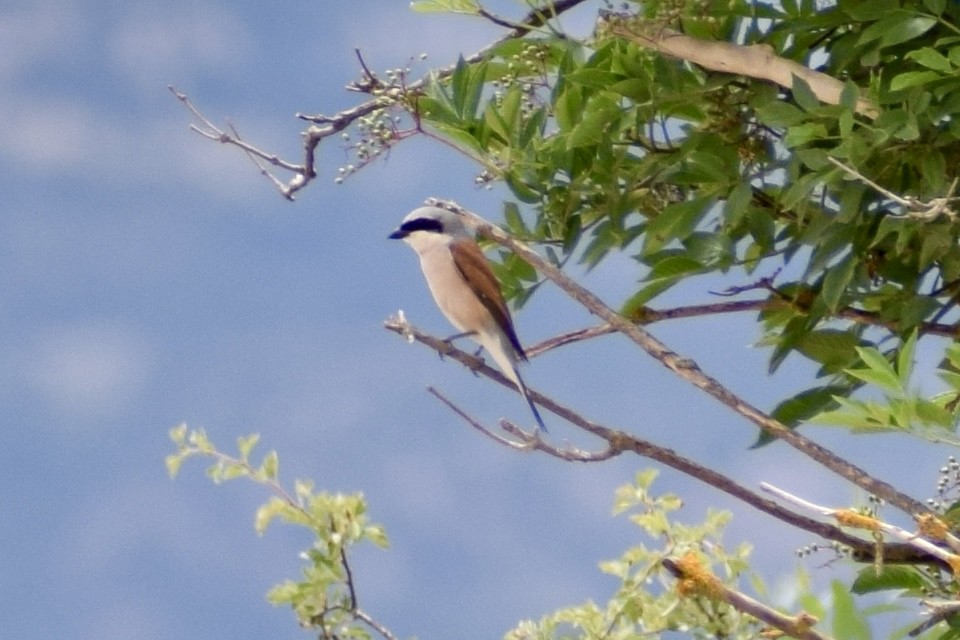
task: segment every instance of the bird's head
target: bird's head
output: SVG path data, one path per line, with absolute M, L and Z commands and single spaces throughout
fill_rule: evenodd
M 415 250 L 441 242 L 448 243 L 454 239 L 470 236 L 460 216 L 450 211 L 436 207 L 426 206 L 415 209 L 406 216 L 399 227 L 387 237 L 391 239 L 401 239 L 411 245 Z

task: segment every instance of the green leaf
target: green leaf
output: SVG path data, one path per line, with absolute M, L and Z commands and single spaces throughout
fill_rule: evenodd
M 952 73 L 953 66 L 948 58 L 931 47 L 926 47 L 906 53 L 905 58 L 914 60 L 920 65 L 936 71 L 947 73 Z
M 529 231 L 520 213 L 519 206 L 514 202 L 506 202 L 504 205 L 504 218 L 507 229 L 514 235 L 526 235 Z
M 887 47 L 902 43 L 922 35 L 936 24 L 937 19 L 931 16 L 921 15 L 901 10 L 893 13 L 875 22 L 863 31 L 857 42 L 861 45 L 879 39 L 881 47 Z M 866 7 L 871 3 L 864 3 Z
M 856 349 L 859 343 L 859 338 L 851 332 L 832 329 L 824 329 L 809 332 L 800 336 L 795 343 L 796 350 L 812 360 L 825 365 L 849 365 L 855 358 Z
M 178 474 L 180 468 L 185 459 L 185 454 L 171 454 L 165 457 L 165 464 L 168 474 L 171 478 L 175 478 Z
M 905 13 L 900 15 L 906 18 L 895 17 L 884 21 L 888 23 L 881 40 L 882 46 L 886 47 L 896 45 L 916 38 L 932 28 L 937 22 L 937 18 L 926 15 L 913 15 Z
M 876 385 L 889 392 L 897 394 L 904 390 L 899 377 L 888 360 L 875 347 L 857 347 L 856 350 L 867 369 L 850 370 L 849 373 L 865 381 Z
M 793 74 L 792 79 L 792 91 L 794 99 L 799 106 L 805 111 L 813 111 L 821 106 L 820 101 L 812 90 L 807 82 L 799 76 Z
M 615 99 L 605 93 L 589 101 L 583 113 L 581 121 L 575 125 L 567 139 L 567 148 L 572 149 L 585 146 L 598 144 L 603 141 L 608 131 L 616 127 L 620 116 L 621 110 Z
M 577 88 L 569 88 L 560 94 L 555 103 L 555 118 L 561 132 L 568 133 L 572 130 L 581 119 L 584 106 L 584 102 L 581 90 Z
M 901 347 L 897 359 L 897 371 L 899 378 L 901 387 L 906 389 L 912 372 L 914 361 L 915 348 L 917 340 L 918 333 L 915 329 Z
M 729 235 L 722 233 L 694 232 L 684 242 L 689 257 L 700 264 L 709 267 L 718 266 L 728 266 L 732 260 L 734 248 L 733 242 Z
M 624 303 L 621 313 L 629 318 L 652 299 L 672 286 L 685 277 L 703 271 L 703 265 L 695 260 L 684 256 L 671 256 L 656 263 L 645 280 L 646 285 Z
M 848 80 L 844 83 L 844 87 L 840 95 L 839 104 L 850 112 L 854 112 L 856 108 L 860 92 L 858 86 L 853 82 Z
M 858 610 L 846 586 L 836 579 L 831 585 L 833 612 L 833 620 L 832 631 L 834 636 L 846 640 L 871 640 L 872 636 L 869 624 L 863 613 Z
M 415 0 L 410 3 L 410 7 L 414 12 L 423 13 L 464 13 L 474 15 L 479 14 L 479 6 L 475 0 Z
M 837 264 L 829 268 L 824 276 L 822 290 L 820 298 L 830 312 L 835 312 L 839 307 L 843 296 L 855 273 L 858 262 L 852 254 L 848 254 Z
M 276 451 L 270 451 L 263 459 L 259 472 L 264 477 L 269 480 L 275 480 L 278 472 L 279 460 Z
M 890 87 L 890 91 L 898 91 L 912 87 L 922 85 L 933 81 L 938 80 L 942 77 L 939 73 L 932 71 L 913 71 L 900 74 L 896 76 L 891 80 Z
M 926 585 L 927 581 L 916 568 L 907 566 L 884 564 L 879 575 L 873 566 L 864 568 L 859 571 L 856 578 L 851 586 L 851 591 L 856 594 L 863 594 L 881 591 L 896 590 L 903 590 L 918 591 Z
M 729 194 L 724 205 L 725 219 L 728 226 L 736 226 L 743 218 L 749 209 L 752 198 L 753 192 L 749 183 L 745 182 L 739 182 Z
M 472 157 L 480 157 L 484 152 L 482 145 L 473 134 L 457 126 L 452 126 L 446 123 L 436 121 L 431 119 L 430 126 L 435 129 L 457 148 L 466 153 Z
M 255 530 L 258 535 L 263 535 L 273 520 L 286 510 L 288 505 L 279 497 L 273 496 L 267 502 L 259 507 L 256 512 L 254 524 Z
M 790 103 L 777 101 L 772 101 L 757 108 L 757 113 L 761 121 L 769 126 L 780 127 L 788 126 L 796 124 L 804 120 L 807 116 L 803 111 Z
M 565 79 L 571 83 L 594 88 L 606 89 L 615 83 L 623 79 L 622 75 L 608 71 L 595 68 L 585 68 L 576 71 L 565 76 Z
M 241 460 L 247 461 L 253 449 L 259 440 L 260 435 L 255 433 L 245 437 L 238 437 L 238 443 L 237 445 Z
M 370 525 L 364 529 L 364 538 L 365 538 L 377 546 L 384 549 L 389 548 L 389 540 L 385 531 L 381 525 Z
M 953 415 L 944 408 L 935 402 L 919 398 L 915 400 L 913 409 L 915 414 L 924 424 L 937 426 L 945 428 L 952 428 L 955 423 Z
M 783 401 L 776 406 L 771 415 L 776 419 L 788 426 L 793 427 L 821 412 L 830 405 L 834 403 L 834 395 L 841 395 L 847 392 L 846 388 L 836 385 L 829 385 L 809 389 Z
M 827 137 L 828 133 L 824 124 L 817 123 L 806 123 L 793 126 L 788 129 L 783 143 L 790 148 L 804 145 L 812 141 L 818 141 Z

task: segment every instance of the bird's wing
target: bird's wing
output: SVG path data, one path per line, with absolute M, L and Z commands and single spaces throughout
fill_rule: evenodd
M 520 359 L 527 359 L 516 335 L 509 309 L 504 299 L 497 279 L 484 255 L 477 244 L 469 238 L 461 238 L 451 243 L 450 249 L 455 265 L 468 285 L 502 328 Z

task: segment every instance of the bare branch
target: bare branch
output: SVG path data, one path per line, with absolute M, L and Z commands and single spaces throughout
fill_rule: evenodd
M 765 299 L 682 306 L 659 310 L 644 306 L 631 314 L 630 320 L 641 326 L 645 326 L 663 321 L 722 314 L 754 311 L 759 312 L 778 308 L 790 302 L 783 299 Z M 526 354 L 532 358 L 562 346 L 616 333 L 616 329 L 609 324 L 605 323 L 575 330 L 552 337 L 525 349 Z M 836 317 L 859 324 L 885 328 L 891 331 L 896 331 L 895 323 L 882 318 L 876 313 L 849 307 L 837 310 Z M 919 330 L 921 334 L 955 338 L 958 334 L 958 326 L 934 322 L 926 322 L 919 325 Z
M 283 192 L 284 186 L 282 182 L 265 167 L 257 156 L 248 149 L 244 148 L 243 150 L 258 169 L 260 174 L 268 178 L 281 193 Z M 232 123 L 228 123 L 233 137 L 235 139 L 239 142 L 242 142 L 239 132 Z
M 776 55 L 773 48 L 767 44 L 746 45 L 695 38 L 658 25 L 645 25 L 635 18 L 607 14 L 601 18 L 597 31 L 628 39 L 639 46 L 716 71 L 744 76 L 772 82 L 788 89 L 792 89 L 794 78 L 800 78 L 808 84 L 811 90 L 822 102 L 838 105 L 845 85 L 841 81 L 791 60 Z M 866 98 L 857 98 L 856 112 L 873 119 L 879 115 L 879 108 Z
M 501 437 L 480 424 L 431 387 L 430 392 L 475 428 L 495 441 L 517 450 L 539 450 L 562 460 L 588 462 L 610 458 L 625 452 L 630 452 L 663 464 L 732 496 L 789 525 L 850 547 L 856 560 L 870 563 L 876 556 L 875 543 L 852 535 L 835 526 L 799 515 L 744 487 L 728 477 L 680 455 L 675 452 L 620 430 L 610 428 L 590 420 L 535 390 L 528 387 L 529 394 L 536 403 L 573 425 L 606 441 L 609 448 L 595 454 L 574 449 L 557 449 L 541 438 L 532 436 L 503 420 L 503 427 L 510 434 L 520 438 L 520 442 Z M 497 370 L 487 366 L 482 359 L 460 350 L 448 341 L 424 333 L 408 322 L 401 314 L 385 321 L 385 328 L 402 336 L 411 342 L 418 342 L 434 350 L 442 356 L 458 362 L 473 372 L 495 381 L 505 387 L 516 390 L 512 383 Z M 926 554 L 918 554 L 913 548 L 887 544 L 882 550 L 885 561 L 889 563 L 929 563 L 938 561 Z
M 960 199 L 954 196 L 960 178 L 955 178 L 946 197 L 934 198 L 926 202 L 909 197 L 900 196 L 884 188 L 852 168 L 833 157 L 827 156 L 828 161 L 875 190 L 882 195 L 908 210 L 907 216 L 924 221 L 934 220 L 942 214 L 954 220 L 957 216 L 957 212 L 952 209 L 949 204 Z
M 468 414 L 447 398 L 438 390 L 431 386 L 427 390 L 474 428 L 499 444 L 519 450 L 531 450 L 529 440 L 518 442 L 505 438 L 487 428 L 477 420 Z M 529 438 L 531 437 L 521 431 L 520 433 Z
M 331 116 L 319 114 L 313 115 L 298 113 L 295 117 L 312 123 L 303 133 L 303 161 L 299 164 L 287 161 L 247 143 L 217 127 L 196 108 L 185 94 L 170 86 L 170 90 L 201 124 L 197 126 L 191 124 L 191 129 L 209 139 L 236 146 L 274 166 L 279 167 L 294 174 L 286 183 L 276 179 L 281 196 L 290 200 L 317 177 L 316 158 L 316 149 L 323 140 L 344 130 L 354 122 L 379 110 L 397 105 L 406 108 L 415 102 L 415 98 L 426 86 L 428 82 L 451 75 L 455 69 L 455 64 L 440 69 L 428 76 L 402 87 L 390 86 L 396 90 L 396 95 L 379 95 L 349 109 L 342 110 Z M 506 41 L 519 38 L 544 25 L 550 20 L 586 1 L 582 0 L 558 0 L 533 9 L 504 36 L 465 59 L 466 63 L 475 63 L 485 58 L 496 47 Z M 348 85 L 348 90 L 373 93 L 374 89 L 388 87 L 369 70 L 358 52 L 358 56 L 364 76 L 360 82 Z
M 674 352 L 644 329 L 615 311 L 590 291 L 580 285 L 529 247 L 513 238 L 497 226 L 452 202 L 429 198 L 428 204 L 445 208 L 462 216 L 467 225 L 512 251 L 531 265 L 573 299 L 627 337 L 647 353 L 680 377 L 713 397 L 754 424 L 768 434 L 783 441 L 835 473 L 911 515 L 930 512 L 924 504 L 901 492 L 891 485 L 872 476 L 862 469 L 802 435 L 739 397 L 714 378 L 702 371 L 697 363 Z

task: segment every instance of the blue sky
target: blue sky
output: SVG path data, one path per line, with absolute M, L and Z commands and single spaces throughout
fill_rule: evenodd
M 249 141 L 298 160 L 298 112 L 333 112 L 358 100 L 341 87 L 357 75 L 353 49 L 359 47 L 374 70 L 400 66 L 425 51 L 428 64 L 443 65 L 488 43 L 499 31 L 470 18 L 413 14 L 405 1 L 294 4 L 161 1 L 6 0 L 0 9 L 0 186 L 4 199 L 0 240 L 0 603 L 0 617 L 8 637 L 70 637 L 76 640 L 307 637 L 287 611 L 270 607 L 262 596 L 273 584 L 296 574 L 308 537 L 278 526 L 259 539 L 252 530 L 253 511 L 267 495 L 248 483 L 213 487 L 194 462 L 173 482 L 164 471 L 168 428 L 182 421 L 204 429 L 226 450 L 238 436 L 259 431 L 263 447 L 279 450 L 282 479 L 309 478 L 330 491 L 365 491 L 375 520 L 387 526 L 393 548 L 359 552 L 355 570 L 364 608 L 404 638 L 499 637 L 517 621 L 591 598 L 602 602 L 616 585 L 596 567 L 640 540 L 627 521 L 610 517 L 613 491 L 647 463 L 632 457 L 590 467 L 507 451 L 478 436 L 424 392 L 431 383 L 491 425 L 499 416 L 527 420 L 522 400 L 383 330 L 381 322 L 401 307 L 413 323 L 443 336 L 451 331 L 430 301 L 412 251 L 385 238 L 405 213 L 430 196 L 452 198 L 496 220 L 504 193 L 474 188 L 475 166 L 428 141 L 412 141 L 339 187 L 332 182 L 344 153 L 333 146 L 321 150 L 323 176 L 293 204 L 284 201 L 242 155 L 188 132 L 189 116 L 165 89 L 174 83 L 216 121 L 229 118 Z M 750 452 L 754 431 L 617 337 L 549 353 L 528 366 L 526 381 L 596 419 L 637 432 L 754 485 L 764 479 L 815 500 L 845 504 L 860 494 L 776 445 Z M 760 378 L 767 354 L 749 345 L 758 337 L 750 317 L 656 327 L 656 335 L 763 408 L 796 387 L 809 370 L 796 364 L 775 379 Z M 668 470 L 656 486 L 685 496 L 684 520 L 697 521 L 708 504 L 738 509 L 727 542 L 753 539 L 770 577 L 793 568 L 792 548 L 811 540 Z M 864 456 L 863 441 L 836 431 L 815 434 L 879 474 L 907 454 L 918 463 L 901 486 L 921 497 L 933 489 L 940 454 L 921 444 L 890 438 Z M 518 332 L 527 344 L 594 322 L 585 312 L 546 286 L 517 316 Z M 634 288 L 637 275 L 625 257 L 603 265 L 584 279 L 615 306 Z M 546 415 L 555 439 L 583 439 Z M 588 13 L 570 20 L 574 32 L 588 32 Z M 519 16 L 518 6 L 492 5 Z M 701 302 L 706 286 L 689 290 Z

